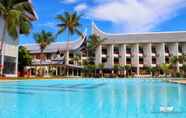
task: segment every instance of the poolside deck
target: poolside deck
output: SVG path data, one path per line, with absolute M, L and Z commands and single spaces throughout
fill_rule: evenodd
M 169 82 L 180 84 L 186 84 L 186 80 L 169 80 Z

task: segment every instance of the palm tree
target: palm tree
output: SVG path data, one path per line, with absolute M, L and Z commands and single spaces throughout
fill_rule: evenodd
M 60 23 L 58 24 L 57 25 L 58 29 L 59 27 L 59 32 L 58 30 L 57 35 L 61 34 L 65 32 L 67 32 L 67 48 L 66 46 L 67 51 L 65 55 L 65 63 L 68 64 L 68 59 L 67 61 L 69 54 L 69 44 L 68 44 L 70 40 L 72 35 L 77 34 L 80 36 L 82 36 L 82 34 L 80 30 L 81 26 L 80 21 L 80 19 L 82 15 L 79 15 L 75 12 L 70 13 L 68 12 L 64 12 L 64 14 L 63 15 L 59 15 L 56 17 L 57 21 L 58 19 Z M 67 75 L 68 77 L 68 73 L 67 71 Z
M 72 35 L 77 34 L 80 36 L 82 36 L 82 34 L 80 30 L 81 26 L 80 21 L 81 15 L 79 15 L 75 12 L 70 13 L 68 12 L 64 12 L 64 14 L 63 15 L 59 15 L 56 17 L 57 19 L 61 23 L 57 24 L 58 29 L 59 27 L 59 32 L 58 30 L 57 35 L 61 34 L 65 32 L 67 32 L 67 44 L 70 40 Z M 67 50 L 66 59 L 67 57 L 68 59 L 69 45 L 68 43 L 67 46 Z
M 43 29 L 41 32 L 37 33 L 34 34 L 34 38 L 37 44 L 38 43 L 40 47 L 40 53 L 41 51 L 40 58 L 40 65 L 42 61 L 44 56 L 43 53 L 45 48 L 50 44 L 55 41 L 55 39 L 52 33 L 44 31 Z
M 0 47 L 1 49 L 0 53 L 1 57 L 1 64 L 2 66 L 4 62 L 3 61 L 4 57 L 3 52 L 3 47 L 5 39 L 6 33 L 7 31 L 9 35 L 14 38 L 17 39 L 19 34 L 27 34 L 29 33 L 32 26 L 31 24 L 31 20 L 34 20 L 27 14 L 32 14 L 33 16 L 33 11 L 32 7 L 29 2 L 27 2 L 24 0 L 1 0 L 0 3 L 0 15 L 3 19 L 4 20 L 3 31 L 1 39 L 1 43 Z M 1 74 L 3 74 L 3 67 L 1 70 Z
M 87 46 L 88 54 L 89 60 L 88 58 L 89 62 L 90 63 L 94 63 L 95 51 L 96 49 L 101 43 L 104 39 L 100 39 L 102 38 L 95 34 L 92 35 L 90 35 L 88 39 Z
M 89 38 L 87 46 L 87 48 L 91 50 L 95 50 L 100 44 L 103 40 L 104 39 L 100 39 L 102 38 L 95 34 L 92 35 L 90 35 Z
M 59 30 L 57 34 L 58 35 L 65 32 L 66 31 L 67 31 L 68 39 L 67 38 L 68 42 L 70 40 L 70 36 L 76 33 L 77 34 L 81 36 L 82 36 L 82 34 L 80 30 L 81 26 L 80 21 L 80 19 L 82 15 L 79 15 L 75 12 L 72 13 L 66 12 L 65 11 L 64 15 L 59 15 L 56 17 L 60 22 L 61 23 L 57 24 L 58 28 L 59 28 Z
M 170 61 L 171 65 L 170 65 L 172 69 L 172 76 L 176 76 L 176 74 L 179 70 L 178 65 L 179 62 L 182 62 L 182 56 L 178 57 L 179 56 L 175 56 L 171 57 Z

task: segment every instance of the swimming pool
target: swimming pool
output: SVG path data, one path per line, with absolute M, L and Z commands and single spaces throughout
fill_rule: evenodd
M 0 118 L 186 118 L 186 85 L 168 83 L 157 80 L 116 80 L 114 79 L 92 80 L 50 80 L 16 81 L 6 82 L 0 83 Z M 172 107 L 173 110 L 166 112 L 161 112 L 160 109 L 162 107 Z

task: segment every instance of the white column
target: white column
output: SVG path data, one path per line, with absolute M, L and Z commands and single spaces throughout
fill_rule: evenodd
M 178 56 L 176 57 L 180 56 L 177 54 L 179 53 L 178 49 L 179 45 L 178 47 L 179 44 L 177 43 L 174 43 L 170 44 L 170 52 L 171 56 Z M 177 63 L 177 70 L 179 73 L 179 63 Z
M 68 65 L 69 63 L 69 51 L 66 51 L 65 54 L 65 64 Z
M 17 52 L 16 56 L 17 54 L 16 58 L 15 62 L 16 60 L 15 64 L 16 62 L 15 71 L 15 75 L 17 78 L 18 74 L 18 55 L 19 57 L 18 52 L 18 48 L 17 46 L 17 50 L 16 54 Z M 4 58 L 3 57 L 3 59 L 4 59 Z M 4 63 L 4 60 L 3 61 Z M 4 65 L 4 64 L 3 63 L 3 65 Z
M 158 58 L 157 59 L 157 63 L 158 65 L 166 63 L 165 62 L 165 43 L 160 43 L 162 44 L 158 44 L 157 49 Z
M 108 64 L 107 62 L 108 68 L 112 68 L 114 64 L 114 54 L 113 56 L 114 50 L 114 46 L 113 45 L 109 45 L 107 49 L 108 49 L 108 61 L 107 59 Z
M 171 46 L 169 47 L 171 56 L 178 56 L 178 43 L 173 43 L 169 44 Z
M 123 65 L 126 65 L 126 45 L 124 44 L 123 43 L 120 47 L 119 55 L 120 53 L 119 63 Z
M 56 68 L 56 77 L 58 74 L 58 67 L 54 67 Z
M 96 53 L 95 56 L 96 54 L 95 64 L 97 65 L 102 63 L 102 45 L 99 45 L 96 49 Z
M 152 44 L 150 43 L 146 44 L 144 46 L 144 65 L 150 67 L 151 67 L 152 63 Z
M 137 68 L 137 75 L 139 75 L 139 44 L 135 44 L 132 49 L 132 66 Z
M 3 65 L 0 65 L 4 68 L 2 70 L 2 67 L 0 71 L 2 71 L 0 73 L 3 74 L 5 73 L 3 71 L 5 67 L 4 63 L 5 51 L 5 43 L 2 47 L 2 54 L 0 58 L 1 58 L 1 64 Z

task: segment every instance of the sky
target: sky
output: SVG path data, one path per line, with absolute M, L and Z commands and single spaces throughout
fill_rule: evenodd
M 59 23 L 56 19 L 56 15 L 62 14 L 66 11 L 72 12 L 75 11 L 83 15 L 80 21 L 82 25 L 81 30 L 82 32 L 87 31 L 87 34 L 91 34 L 91 25 L 94 21 L 98 27 L 105 32 L 114 33 L 131 33 L 152 32 L 156 32 L 179 31 L 186 31 L 186 0 L 32 0 L 34 8 L 38 16 L 38 20 L 34 21 L 32 31 L 29 35 L 25 36 L 20 36 L 20 44 L 25 44 L 34 43 L 33 34 L 42 30 L 46 30 L 55 34 L 59 29 L 55 26 Z M 67 37 L 65 32 L 59 36 L 55 41 L 60 42 L 66 41 Z M 71 40 L 77 40 L 78 36 L 74 35 Z

